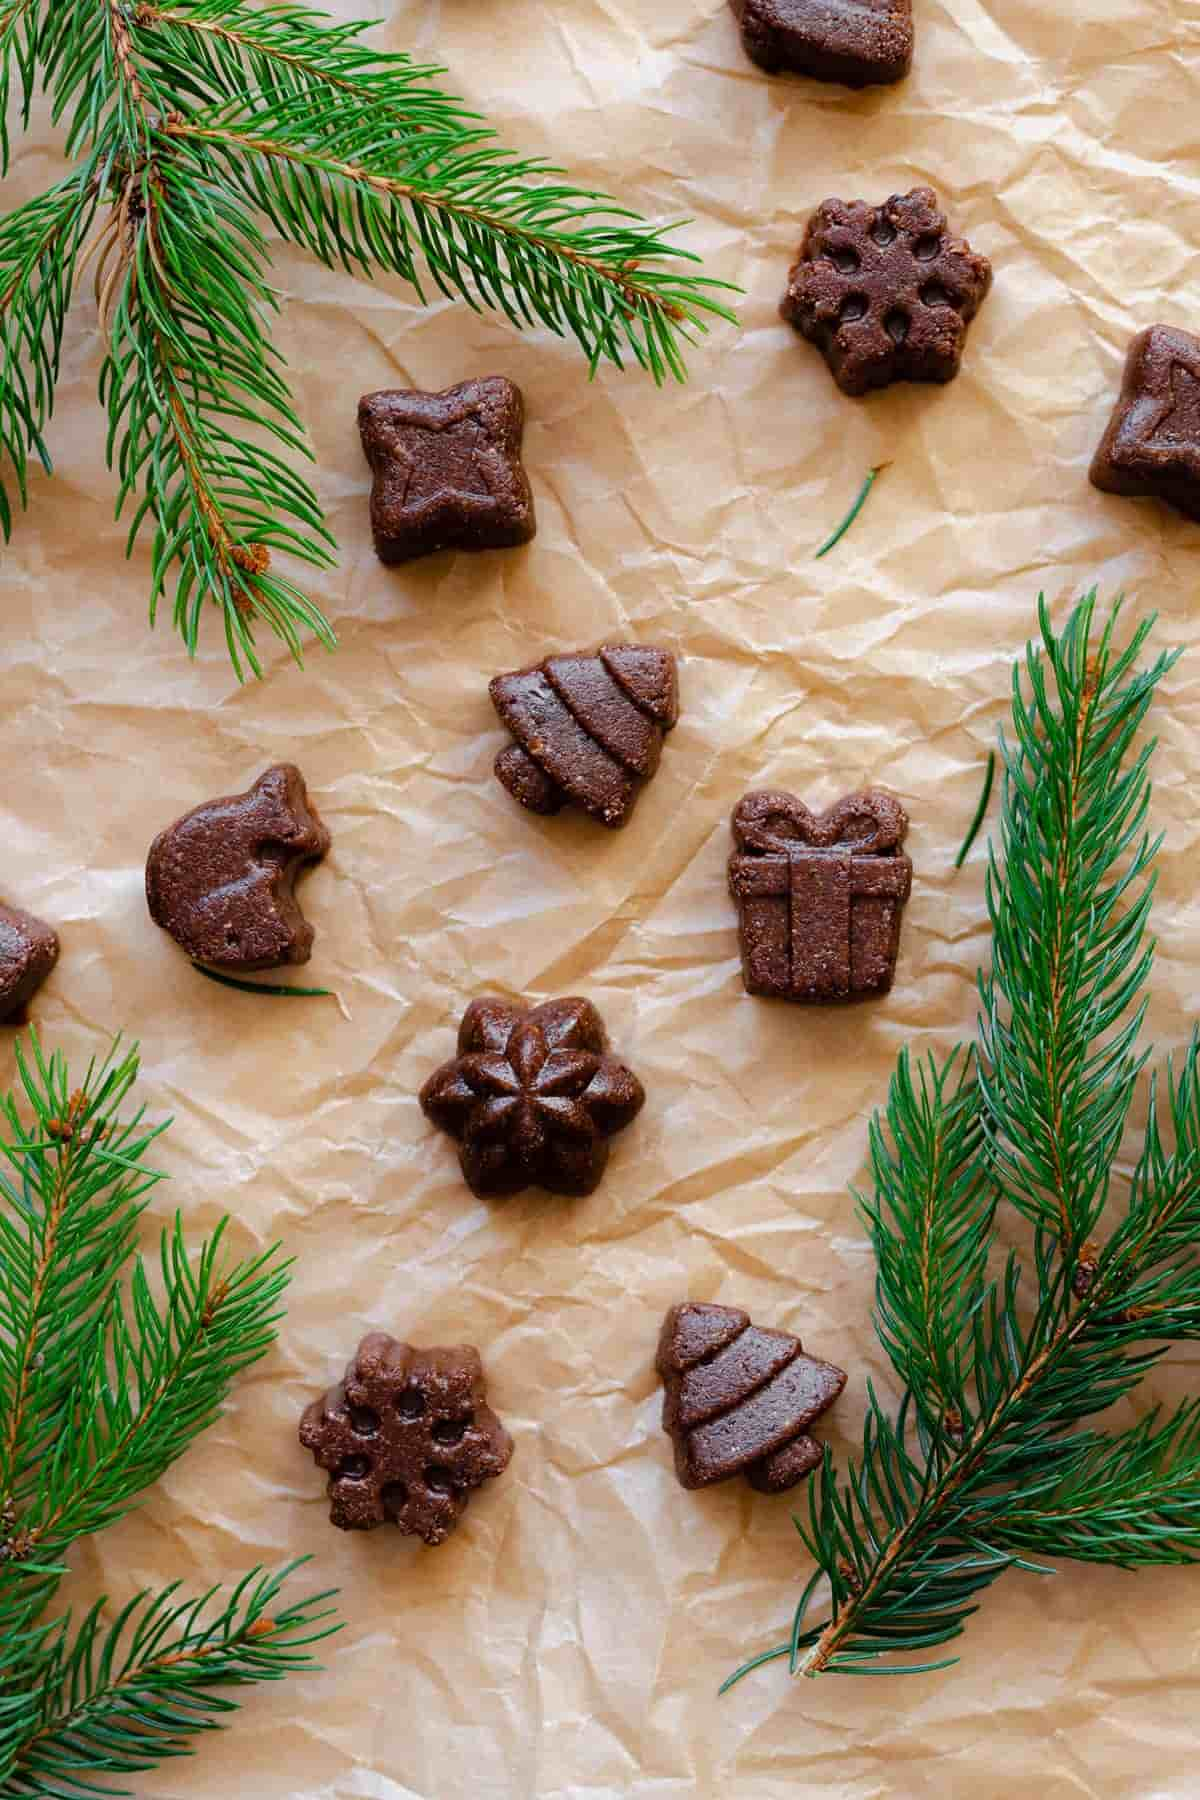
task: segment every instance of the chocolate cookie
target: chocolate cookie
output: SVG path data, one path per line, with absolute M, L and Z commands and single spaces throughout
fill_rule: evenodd
M 799 1001 L 834 1002 L 863 999 L 887 992 L 894 978 L 902 910 L 911 890 L 912 864 L 900 849 L 909 823 L 900 803 L 877 790 L 865 790 L 844 798 L 819 816 L 790 793 L 767 791 L 749 794 L 739 803 L 731 822 L 736 846 L 729 864 L 730 889 L 738 906 L 744 983 L 749 993 Z
M 497 997 L 472 1001 L 460 1025 L 457 1056 L 434 1073 L 421 1090 L 420 1103 L 427 1116 L 460 1144 L 460 1164 L 469 1187 L 479 1197 L 509 1196 L 535 1185 L 561 1195 L 586 1196 L 598 1185 L 609 1157 L 608 1139 L 631 1123 L 644 1104 L 645 1092 L 634 1073 L 609 1054 L 606 1033 L 595 1007 L 583 998 L 560 999 L 529 1009 Z
M 1158 497 L 1193 519 L 1200 519 L 1200 336 L 1158 324 L 1136 336 L 1128 353 L 1120 399 L 1091 466 L 1090 479 L 1097 488 L 1114 494 Z
M 801 335 L 821 349 L 840 388 L 854 396 L 901 381 L 948 383 L 959 371 L 968 327 L 990 288 L 991 264 L 962 238 L 947 236 L 947 221 L 931 188 L 916 188 L 906 196 L 894 195 L 878 208 L 863 202 L 824 201 L 810 221 L 782 303 L 781 312 Z
M 331 1523 L 343 1530 L 365 1530 L 390 1522 L 433 1547 L 443 1543 L 456 1527 L 474 1489 L 503 1472 L 512 1457 L 513 1441 L 487 1403 L 486 1386 L 478 1350 L 468 1346 L 420 1351 L 379 1331 L 364 1336 L 342 1382 L 305 1409 L 298 1434 L 320 1468 L 330 1471 Z
M 910 71 L 914 39 L 911 0 L 730 0 L 748 57 L 769 72 L 790 71 L 857 88 L 898 82 Z
M 247 792 L 203 803 L 160 834 L 152 845 L 146 865 L 146 892 L 150 914 L 194 960 L 222 969 L 255 970 L 306 962 L 310 957 L 314 933 L 295 900 L 294 883 L 304 867 L 325 857 L 331 837 L 308 799 L 304 779 L 296 766 L 282 763 L 265 771 Z
M 793 1487 L 821 1462 L 824 1450 L 806 1429 L 833 1404 L 846 1384 L 844 1371 L 805 1355 L 800 1340 L 789 1333 L 758 1328 L 741 1309 L 689 1302 L 670 1309 L 661 1334 L 655 1366 L 664 1384 L 663 1427 L 674 1441 L 676 1473 L 684 1488 L 698 1488 L 744 1472 L 757 1490 L 773 1494 Z
M 25 911 L 0 904 L 0 1023 L 21 1023 L 28 1003 L 56 964 L 60 951 L 59 939 L 52 927 Z
M 443 549 L 470 550 L 517 546 L 535 536 L 533 497 L 520 457 L 524 418 L 522 392 L 503 376 L 467 381 L 437 394 L 411 390 L 385 390 L 362 397 L 357 411 L 363 448 L 374 475 L 370 511 L 375 550 L 385 564 L 396 564 Z
M 604 645 L 598 653 L 549 657 L 539 665 L 492 679 L 489 690 L 496 711 L 516 741 L 500 753 L 495 764 L 496 777 L 523 806 L 536 813 L 553 814 L 572 801 L 608 827 L 620 827 L 629 818 L 642 787 L 656 772 L 664 736 L 679 720 L 676 660 L 667 650 L 631 645 Z

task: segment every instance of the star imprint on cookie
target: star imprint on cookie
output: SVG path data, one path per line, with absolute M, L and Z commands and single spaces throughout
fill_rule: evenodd
M 606 1033 L 596 1009 L 586 999 L 566 998 L 528 1009 L 501 999 L 481 998 L 469 1006 L 460 1027 L 457 1055 L 426 1082 L 419 1099 L 428 1118 L 460 1143 L 460 1161 L 467 1184 L 480 1197 L 512 1195 L 533 1184 L 562 1195 L 583 1196 L 596 1188 L 608 1159 L 608 1138 L 632 1122 L 644 1103 L 644 1089 L 634 1073 L 608 1052 Z
M 521 391 L 504 377 L 485 377 L 434 394 L 413 390 L 386 390 L 365 396 L 359 403 L 359 425 L 363 448 L 374 475 L 370 511 L 376 552 L 384 563 L 395 564 L 443 549 L 478 549 L 514 546 L 528 541 L 536 531 L 532 496 L 520 457 L 524 418 Z
M 821 349 L 840 388 L 857 396 L 901 380 L 947 383 L 959 370 L 968 327 L 991 286 L 992 266 L 963 239 L 947 235 L 947 221 L 931 188 L 916 188 L 906 195 L 894 195 L 881 206 L 830 199 L 811 218 L 780 311 L 799 333 Z

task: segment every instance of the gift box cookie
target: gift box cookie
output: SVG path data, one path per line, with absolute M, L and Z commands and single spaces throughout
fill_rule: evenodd
M 898 802 L 877 790 L 867 790 L 845 797 L 823 814 L 815 814 L 791 793 L 763 791 L 745 795 L 732 817 L 735 848 L 729 863 L 730 889 L 738 907 L 744 983 L 750 994 L 817 1003 L 835 1003 L 872 997 L 890 990 L 895 972 L 902 912 L 911 890 L 912 864 L 900 847 L 907 831 L 908 819 Z

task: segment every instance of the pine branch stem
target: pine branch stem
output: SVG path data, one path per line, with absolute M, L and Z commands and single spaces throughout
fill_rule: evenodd
M 24 1425 L 40 1333 L 43 1322 L 40 1316 L 47 1279 L 55 1261 L 60 1231 L 69 1195 L 75 1139 L 71 1136 L 59 1153 L 60 1163 L 53 1190 L 45 1210 L 43 1232 L 31 1284 L 28 1315 L 29 1328 L 20 1349 L 12 1407 L 4 1426 L 4 1440 L 0 1452 L 0 1468 L 4 1473 L 4 1487 L 0 1502 L 0 1526 L 7 1521 L 14 1503 L 16 1455 Z
M 933 1236 L 945 1148 L 944 1131 L 938 1130 L 928 1179 L 922 1199 L 922 1219 L 920 1249 L 920 1277 L 924 1319 L 929 1322 L 933 1316 L 934 1263 L 933 1252 Z M 930 1394 L 943 1412 L 953 1404 L 951 1396 L 943 1394 L 935 1372 L 936 1358 L 929 1356 Z
M 103 0 L 107 19 L 109 37 L 117 73 L 130 101 L 147 118 L 148 112 L 145 93 L 137 70 L 135 45 L 130 28 L 128 10 L 121 0 Z
M 853 1594 L 798 1665 L 799 1672 L 814 1677 L 823 1672 L 845 1638 L 852 1632 L 859 1615 L 886 1586 L 889 1573 L 918 1536 L 937 1538 L 939 1517 L 948 1503 L 971 1481 L 995 1441 L 1020 1422 L 1020 1408 L 1057 1360 L 1078 1342 L 1104 1304 L 1111 1307 L 1113 1291 L 1123 1273 L 1149 1253 L 1144 1235 L 1129 1252 L 1100 1258 L 1095 1281 L 1070 1316 L 1062 1316 L 1055 1331 L 1028 1364 L 1019 1379 L 987 1418 L 981 1419 L 952 1462 L 937 1478 L 906 1525 L 893 1537 L 858 1592 Z M 1189 1202 L 1187 1194 L 1176 1195 L 1174 1205 L 1157 1209 L 1151 1227 L 1167 1229 L 1175 1213 Z
M 1056 914 L 1054 939 L 1050 953 L 1050 973 L 1052 1029 L 1046 1048 L 1052 1115 L 1051 1148 L 1054 1170 L 1062 1255 L 1070 1254 L 1072 1230 L 1067 1198 L 1067 1179 L 1062 1157 L 1062 1093 L 1060 1059 L 1060 1035 L 1065 957 L 1065 926 L 1067 878 L 1075 843 L 1084 757 L 1098 686 L 1090 678 L 1084 688 L 1083 702 L 1076 718 L 1066 820 L 1061 822 L 1061 836 L 1055 873 Z
M 688 318 L 682 308 L 631 278 L 627 266 L 618 266 L 576 250 L 565 238 L 535 231 L 501 215 L 451 199 L 441 193 L 369 171 L 360 164 L 320 156 L 302 148 L 247 133 L 194 124 L 178 113 L 165 120 L 162 131 L 169 137 L 209 143 L 339 177 L 447 217 L 476 224 L 493 233 L 555 256 L 611 285 L 629 306 L 642 305 L 680 325 Z

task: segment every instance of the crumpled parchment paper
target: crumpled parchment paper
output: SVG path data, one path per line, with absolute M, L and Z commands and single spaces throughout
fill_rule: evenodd
M 946 1048 L 973 1025 L 973 972 L 987 949 L 980 844 L 960 875 L 951 869 L 1042 586 L 1060 607 L 1093 580 L 1162 615 L 1157 640 L 1191 646 L 1158 702 L 1154 827 L 1163 829 L 1152 1030 L 1164 1052 L 1185 1042 L 1200 998 L 1200 908 L 1196 893 L 1200 533 L 1160 507 L 1099 496 L 1085 480 L 1132 331 L 1156 320 L 1200 327 L 1200 6 L 1194 1 L 919 0 L 916 70 L 902 87 L 865 94 L 763 76 L 746 61 L 721 0 L 508 0 L 370 0 L 385 43 L 439 63 L 510 141 L 660 217 L 689 215 L 687 242 L 745 291 L 742 331 L 715 330 L 681 391 L 606 371 L 591 385 L 573 348 L 442 302 L 423 312 L 397 282 L 369 286 L 280 251 L 281 341 L 312 433 L 342 561 L 315 589 L 338 625 L 342 649 L 239 690 L 212 622 L 197 665 L 144 623 L 149 556 L 124 563 L 94 395 L 99 353 L 90 299 L 76 306 L 51 438 L 56 461 L 2 561 L 3 892 L 59 925 L 64 956 L 35 1013 L 46 1038 L 84 1060 L 115 1026 L 142 1040 L 147 1104 L 173 1116 L 153 1218 L 182 1206 L 195 1241 L 230 1209 L 243 1252 L 280 1237 L 298 1262 L 279 1349 L 240 1385 L 229 1412 L 128 1522 L 75 1553 L 79 1590 L 115 1597 L 179 1576 L 193 1588 L 310 1551 L 312 1583 L 339 1585 L 347 1624 L 316 1676 L 252 1694 L 231 1731 L 134 1785 L 155 1800 L 609 1800 L 610 1796 L 1066 1797 L 1194 1794 L 1200 1574 L 1067 1570 L 1052 1581 L 1011 1573 L 985 1599 L 951 1675 L 793 1683 L 774 1665 L 716 1703 L 720 1678 L 783 1635 L 807 1567 L 788 1504 L 736 1485 L 685 1495 L 672 1476 L 651 1359 L 663 1309 L 685 1295 L 742 1305 L 851 1371 L 826 1433 L 841 1453 L 858 1437 L 867 1376 L 894 1391 L 869 1323 L 874 1267 L 849 1191 L 899 1046 Z M 747 786 L 782 783 L 820 805 L 863 782 L 886 784 L 908 807 L 916 876 L 895 991 L 885 1004 L 827 1013 L 770 1005 L 743 994 L 725 876 L 729 812 Z M 594 1198 L 478 1204 L 415 1101 L 471 996 L 590 994 L 651 1096 Z M 295 1442 L 298 1415 L 371 1325 L 425 1342 L 477 1342 L 518 1451 L 445 1549 L 330 1529 L 321 1478 Z M 826 195 L 881 197 L 929 181 L 997 273 L 955 384 L 851 402 L 775 312 L 805 216 Z M 204 983 L 145 914 L 143 856 L 161 825 L 284 757 L 299 761 L 333 834 L 333 853 L 301 890 L 318 938 L 310 975 L 346 1002 L 251 999 Z M 540 533 L 529 549 L 382 569 L 371 553 L 353 401 L 378 385 L 439 386 L 494 371 L 523 386 Z M 541 822 L 517 810 L 489 773 L 501 736 L 486 695 L 492 673 L 617 634 L 669 644 L 682 655 L 683 720 L 630 827 L 613 837 L 572 814 Z M 54 178 L 57 143 L 40 112 L 6 189 L 23 197 Z M 878 462 L 891 463 L 851 535 L 822 563 L 812 553 Z M 1176 1354 L 1138 1403 L 1191 1391 L 1197 1358 Z

